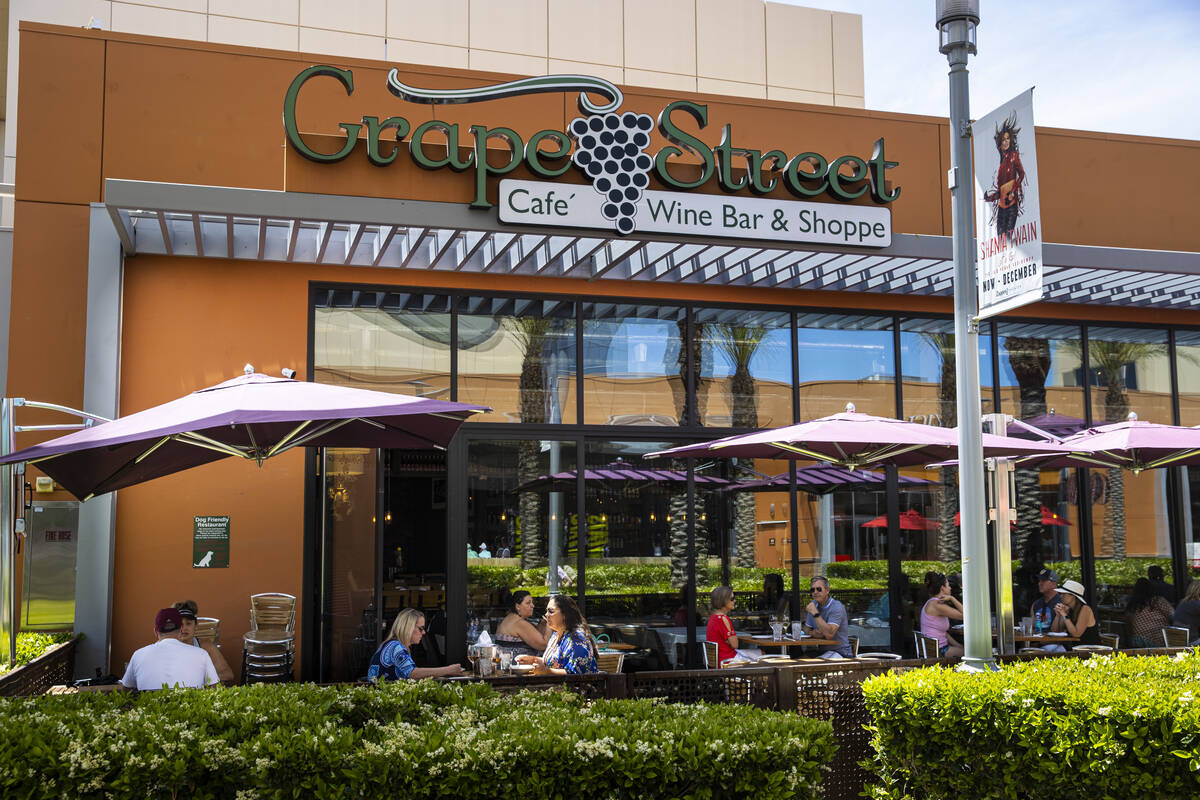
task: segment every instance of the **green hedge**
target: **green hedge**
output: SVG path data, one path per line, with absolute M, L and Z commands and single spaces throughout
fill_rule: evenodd
M 669 564 L 620 564 L 588 566 L 587 573 L 588 594 L 676 594 L 680 589 L 671 586 Z M 494 592 L 508 590 L 524 589 L 536 596 L 546 596 L 546 568 L 522 569 L 518 567 L 473 564 L 468 566 L 468 579 L 473 591 Z M 732 588 L 739 592 L 762 592 L 764 575 L 774 572 L 784 576 L 785 585 L 790 584 L 790 573 L 782 569 L 732 567 L 730 576 Z M 863 576 L 851 575 L 831 579 L 832 590 L 869 589 L 883 589 L 886 585 L 886 564 L 882 580 L 872 575 Z M 702 594 L 710 591 L 721 583 L 720 566 L 710 564 L 705 567 L 699 581 L 698 591 Z M 883 562 L 856 562 L 874 564 Z
M 1165 557 L 1140 557 L 1120 560 L 1096 559 L 1096 576 L 1098 585 L 1131 586 L 1138 578 L 1146 576 L 1147 568 L 1153 564 L 1160 565 L 1169 576 L 1171 569 L 1170 559 Z M 865 560 L 829 563 L 825 565 L 826 573 L 832 578 L 886 581 L 888 572 L 886 560 Z M 902 570 L 915 584 L 921 584 L 927 571 L 934 570 L 945 573 L 962 572 L 961 562 L 917 561 L 902 561 Z M 1068 579 L 1081 580 L 1081 562 L 1077 560 L 1051 562 L 1045 565 L 1059 573 L 1060 583 Z M 1014 573 L 1021 567 L 1020 560 L 1013 560 L 1012 567 Z
M 12 668 L 22 666 L 39 657 L 52 647 L 70 640 L 75 635 L 70 632 L 45 633 L 27 632 L 22 631 L 17 634 L 15 663 L 11 666 L 6 663 L 0 663 L 0 675 Z M 7 658 L 7 653 L 2 657 Z
M 1200 651 L 1173 657 L 1134 658 L 1125 656 L 1045 659 L 1009 665 L 995 673 L 967 674 L 937 667 L 871 678 L 863 686 L 866 706 L 874 722 L 869 726 L 876 755 L 867 764 L 878 778 L 872 797 L 893 799 L 940 798 L 1035 798 L 1053 800 L 1095 800 L 1099 798 L 1179 798 L 1200 796 L 1200 696 Z
M 743 706 L 673 705 L 644 701 L 585 701 L 573 692 L 557 691 L 500 696 L 485 685 L 411 681 L 378 686 L 263 685 L 230 689 L 48 696 L 0 701 L 0 797 L 137 798 L 175 796 L 197 798 L 443 798 L 789 798 L 812 795 L 836 747 L 828 723 Z

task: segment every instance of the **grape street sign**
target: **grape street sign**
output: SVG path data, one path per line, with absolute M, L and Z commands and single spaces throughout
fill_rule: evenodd
M 845 205 L 646 190 L 629 210 L 638 231 L 887 248 L 891 242 L 891 215 L 889 209 L 867 206 Z M 610 200 L 586 186 L 522 180 L 501 180 L 499 196 L 499 218 L 504 223 L 609 229 L 613 224 L 604 213 L 604 206 Z
M 587 203 L 566 184 L 543 213 L 532 194 L 550 192 L 548 188 L 513 189 L 502 204 L 501 220 L 519 222 L 532 213 L 537 224 L 563 224 L 607 228 L 623 235 L 637 229 L 885 247 L 890 240 L 890 211 L 872 206 L 782 202 L 742 197 L 727 201 L 648 191 L 652 177 L 667 189 L 692 190 L 714 180 L 726 194 L 768 195 L 780 185 L 801 200 L 826 195 L 843 203 L 867 197 L 880 206 L 898 199 L 901 188 L 888 183 L 886 172 L 899 164 L 886 158 L 884 138 L 876 139 L 870 158 L 849 154 L 830 159 L 813 150 L 790 155 L 776 148 L 765 152 L 735 145 L 731 125 L 725 124 L 719 144 L 711 147 L 692 131 L 708 127 L 708 106 L 680 99 L 665 106 L 655 121 L 650 115 L 620 109 L 624 94 L 610 81 L 582 75 L 538 76 L 496 85 L 463 89 L 423 89 L 402 83 L 395 68 L 388 74 L 387 89 L 407 102 L 433 104 L 473 103 L 534 93 L 578 91 L 581 116 L 571 120 L 566 131 L 550 129 L 535 132 L 525 141 L 513 128 L 470 125 L 465 132 L 458 124 L 431 118 L 413 127 L 406 117 L 363 115 L 360 122 L 339 122 L 345 136 L 335 152 L 316 151 L 299 132 L 296 109 L 301 90 L 310 79 L 332 78 L 353 95 L 353 71 L 320 64 L 303 70 L 293 80 L 284 98 L 283 119 L 287 142 L 304 157 L 319 163 L 335 163 L 352 155 L 364 137 L 366 158 L 375 166 L 387 167 L 405 150 L 416 165 L 429 170 L 471 171 L 475 180 L 471 208 L 490 209 L 489 179 L 506 175 L 522 165 L 535 176 L 553 181 L 575 166 L 593 185 Z M 489 158 L 488 144 L 496 140 L 507 146 L 507 158 Z M 571 207 L 573 222 L 551 221 L 564 202 Z M 651 154 L 651 132 L 656 128 L 669 143 Z M 678 167 L 681 159 L 700 173 L 683 177 Z M 426 144 L 442 146 L 431 155 Z M 606 102 L 598 104 L 589 95 L 601 96 Z

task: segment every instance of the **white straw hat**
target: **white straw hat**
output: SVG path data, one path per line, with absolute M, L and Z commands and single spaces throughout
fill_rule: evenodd
M 1068 580 L 1058 587 L 1059 592 L 1070 594 L 1078 598 L 1081 602 L 1085 602 L 1084 595 L 1085 590 L 1082 584 L 1073 580 Z

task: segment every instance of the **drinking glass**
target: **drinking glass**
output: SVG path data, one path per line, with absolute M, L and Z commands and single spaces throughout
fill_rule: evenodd
M 783 627 L 783 623 L 776 621 L 770 622 L 773 640 L 778 641 L 782 640 Z

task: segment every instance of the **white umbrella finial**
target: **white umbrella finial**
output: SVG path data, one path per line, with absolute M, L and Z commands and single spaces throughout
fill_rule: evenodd
M 247 375 L 252 374 L 256 371 L 252 364 L 248 363 L 243 366 L 243 373 Z
M 845 407 L 845 412 L 850 412 L 852 413 L 856 411 L 855 403 L 851 402 L 848 402 Z
M 1131 411 L 1127 416 L 1127 421 L 1135 421 L 1139 418 L 1136 412 Z

